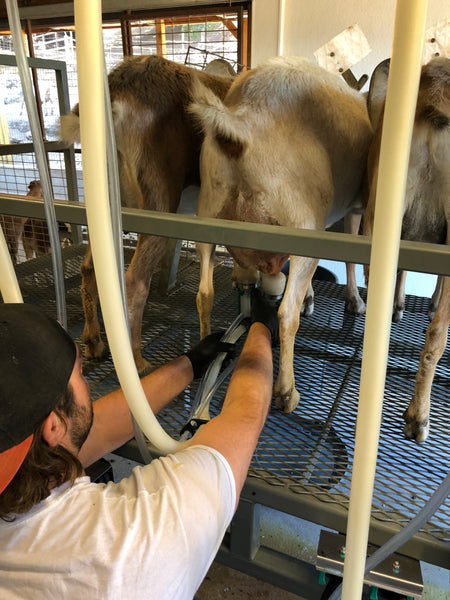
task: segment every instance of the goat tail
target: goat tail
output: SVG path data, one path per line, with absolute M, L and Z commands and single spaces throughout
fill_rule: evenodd
M 224 104 L 220 98 L 216 95 L 200 81 L 196 81 L 192 89 L 192 96 L 193 100 L 188 109 L 191 114 L 194 115 L 200 124 L 205 134 L 209 134 L 216 138 L 220 145 L 224 142 L 227 146 L 236 144 L 242 148 L 250 140 L 251 134 L 251 129 L 247 120 L 243 114 L 238 110 L 233 110 Z
M 76 142 L 80 142 L 80 131 L 79 116 L 77 111 L 73 110 L 72 112 L 66 115 L 61 116 L 59 126 L 59 136 L 61 140 L 69 144 Z

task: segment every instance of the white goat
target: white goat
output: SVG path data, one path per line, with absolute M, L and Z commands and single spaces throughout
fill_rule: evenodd
M 239 76 L 222 102 L 200 85 L 194 92 L 195 102 L 191 109 L 203 125 L 205 136 L 201 154 L 201 187 L 197 212 L 201 216 L 312 229 L 324 229 L 346 215 L 347 231 L 357 233 L 364 200 L 362 190 L 368 150 L 372 135 L 365 99 L 337 76 L 302 58 L 278 58 Z M 294 339 L 299 325 L 300 309 L 305 299 L 305 313 L 313 311 L 313 297 L 310 283 L 319 259 L 291 256 L 289 277 L 284 297 L 279 309 L 280 329 L 280 367 L 275 389 L 277 405 L 286 412 L 294 410 L 300 397 L 295 387 L 293 364 Z M 197 244 L 201 265 L 201 279 L 197 299 L 202 337 L 208 333 L 213 299 L 212 275 L 214 246 L 209 244 Z M 266 274 L 278 274 L 288 256 L 267 252 L 236 248 L 228 248 L 234 259 L 243 268 L 255 268 Z M 350 266 L 347 281 L 347 309 L 361 314 L 366 309 L 357 289 L 353 270 Z
M 440 57 L 434 59 L 422 68 L 411 146 L 401 235 L 402 239 L 442 244 L 450 244 L 450 58 Z M 420 357 L 413 398 L 404 414 L 405 422 L 404 433 L 409 438 L 422 442 L 426 440 L 429 430 L 430 393 L 436 367 L 446 347 L 450 317 L 450 277 L 440 277 L 433 295 L 430 310 L 431 322 L 427 330 L 425 345 Z M 382 120 L 381 118 L 369 153 L 368 172 L 370 187 L 370 195 L 364 218 L 364 235 L 372 235 L 375 204 L 379 151 L 381 140 Z M 397 278 L 393 315 L 393 321 L 400 321 L 404 307 L 404 272 L 400 272 Z M 366 280 L 369 274 L 366 267 Z

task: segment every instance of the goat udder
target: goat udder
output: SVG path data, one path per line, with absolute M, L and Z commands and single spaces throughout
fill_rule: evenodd
M 263 273 L 269 275 L 278 275 L 290 255 L 284 254 L 277 254 L 268 252 L 234 248 L 229 248 L 230 253 L 234 259 L 241 267 L 246 269 L 252 267 L 256 268 Z

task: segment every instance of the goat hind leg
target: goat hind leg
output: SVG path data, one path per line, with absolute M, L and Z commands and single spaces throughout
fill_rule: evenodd
M 274 387 L 275 399 L 277 407 L 288 413 L 295 409 L 301 396 L 295 387 L 295 379 L 293 365 L 295 336 L 298 331 L 300 310 L 306 293 L 310 285 L 311 280 L 318 263 L 318 259 L 314 259 L 291 256 L 289 275 L 287 284 L 283 299 L 278 312 L 280 323 L 280 348 L 279 371 L 278 377 Z
M 99 359 L 103 358 L 106 352 L 104 343 L 101 337 L 100 326 L 98 319 L 98 292 L 92 257 L 92 252 L 89 244 L 80 270 L 82 280 L 81 285 L 81 296 L 85 319 L 85 323 L 82 338 L 85 345 L 85 357 L 88 359 Z
M 435 289 L 432 295 L 428 315 L 430 322 L 434 317 L 440 300 L 444 278 L 443 276 L 438 276 L 436 283 Z
M 148 296 L 153 273 L 164 252 L 167 243 L 167 239 L 155 236 L 139 234 L 136 248 L 131 262 L 125 276 L 129 324 L 133 355 L 138 372 L 141 376 L 147 374 L 152 369 L 152 365 L 142 356 L 141 347 L 141 334 L 144 309 Z
M 352 314 L 361 315 L 365 313 L 365 304 L 359 293 L 356 281 L 356 275 L 355 270 L 357 266 L 353 263 L 346 263 L 346 280 L 347 278 L 345 294 L 345 310 Z M 354 235 L 358 235 L 362 215 L 359 213 L 350 213 L 344 217 L 344 221 L 345 232 L 350 233 Z
M 202 338 L 210 333 L 210 320 L 214 298 L 213 279 L 214 262 L 215 245 L 204 243 L 197 243 L 196 247 L 200 262 L 200 280 L 199 287 L 196 298 L 196 302 L 199 315 L 200 327 L 200 337 Z
M 300 313 L 303 316 L 311 316 L 314 311 L 314 292 L 311 280 L 308 285 L 306 293 L 303 301 L 301 306 Z
M 399 270 L 397 274 L 395 290 L 393 310 L 392 321 L 396 323 L 402 320 L 405 307 L 405 285 L 407 272 L 403 270 Z
M 414 395 L 409 406 L 403 416 L 406 423 L 403 431 L 408 438 L 421 442 L 426 440 L 429 430 L 429 416 L 431 388 L 437 364 L 445 350 L 448 336 L 448 330 L 450 322 L 450 277 L 444 277 L 440 301 L 434 317 L 427 330 L 425 346 L 421 354 L 416 378 Z

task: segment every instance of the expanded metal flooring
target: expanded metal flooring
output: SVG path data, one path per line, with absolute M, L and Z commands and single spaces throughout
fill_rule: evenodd
M 295 369 L 297 388 L 302 396 L 299 405 L 292 414 L 284 414 L 272 407 L 251 465 L 243 497 L 341 531 L 345 531 L 354 448 L 354 429 L 357 410 L 365 317 L 348 315 L 344 311 L 344 286 L 315 280 L 315 310 L 313 316 L 302 318 L 295 345 Z M 415 373 L 428 324 L 428 299 L 407 295 L 404 319 L 398 324 L 392 324 L 384 407 L 373 503 L 371 541 L 380 544 L 414 516 L 450 469 L 450 351 L 448 347 L 437 368 L 432 391 L 431 424 L 429 439 L 422 445 L 406 440 L 402 432 L 402 414 L 413 394 Z M 143 321 L 142 345 L 144 356 L 157 366 L 182 353 L 200 338 L 195 298 L 199 277 L 199 266 L 193 257 L 181 258 L 176 287 L 167 295 L 158 292 L 158 273 L 154 278 Z M 450 564 L 450 498 L 445 503 L 420 533 L 407 545 L 406 550 L 411 556 L 448 568 Z M 53 317 L 55 313 L 53 281 L 49 256 L 18 265 L 17 271 L 25 301 L 42 305 Z M 84 321 L 81 307 L 79 267 L 84 253 L 83 245 L 63 250 L 67 297 L 68 324 L 71 333 L 82 348 L 81 335 Z M 215 297 L 211 330 L 227 328 L 238 312 L 237 292 L 231 286 L 231 268 L 219 264 L 214 275 Z M 102 362 L 86 361 L 84 368 L 94 399 L 118 385 L 112 363 L 110 357 Z M 195 383 L 160 415 L 160 420 L 167 432 L 176 437 L 187 420 L 196 387 Z M 216 395 L 212 408 L 213 415 L 220 408 L 226 388 L 226 382 Z M 278 367 L 278 355 L 275 351 L 275 374 Z

